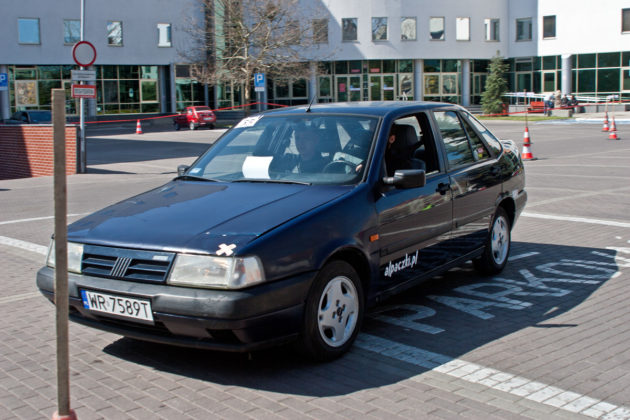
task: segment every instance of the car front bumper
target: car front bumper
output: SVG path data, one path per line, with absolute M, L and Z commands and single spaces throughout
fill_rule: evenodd
M 276 282 L 267 283 L 243 290 L 219 290 L 179 287 L 162 284 L 147 284 L 68 273 L 69 307 L 69 319 L 81 324 L 137 339 L 181 346 L 241 352 L 251 351 L 289 341 L 297 337 L 302 324 L 304 304 L 310 286 L 316 273 L 309 273 Z M 150 299 L 154 321 L 151 325 L 103 314 L 84 308 L 80 293 L 82 289 L 135 298 Z M 44 266 L 37 274 L 37 287 L 50 301 L 54 303 L 54 269 Z

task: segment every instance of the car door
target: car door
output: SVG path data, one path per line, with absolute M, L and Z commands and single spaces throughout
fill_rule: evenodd
M 416 132 L 417 140 L 416 145 L 410 145 L 410 153 L 426 165 L 426 184 L 422 187 L 403 189 L 381 186 L 376 204 L 378 223 L 380 274 L 377 287 L 379 291 L 392 290 L 405 283 L 417 280 L 449 259 L 443 242 L 449 238 L 452 221 L 452 199 L 448 176 L 444 170 L 443 162 L 439 156 L 428 116 L 424 113 L 420 113 L 396 120 L 393 124 L 404 124 L 413 126 Z M 385 159 L 383 159 L 383 176 L 387 173 Z
M 455 110 L 446 110 L 442 111 L 434 111 L 434 116 L 444 147 L 453 196 L 453 224 L 450 250 L 457 256 L 462 256 L 483 246 L 488 234 L 488 230 L 494 214 L 497 200 L 501 193 L 500 164 L 491 154 L 479 135 L 463 117 Z

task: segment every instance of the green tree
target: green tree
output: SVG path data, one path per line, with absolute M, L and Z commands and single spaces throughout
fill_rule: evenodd
M 482 109 L 485 114 L 497 114 L 503 112 L 503 95 L 508 91 L 507 82 L 503 75 L 508 69 L 508 65 L 503 60 L 498 51 L 497 50 L 497 55 L 492 58 L 488 67 L 489 74 L 486 80 L 485 89 L 482 94 L 481 101 Z

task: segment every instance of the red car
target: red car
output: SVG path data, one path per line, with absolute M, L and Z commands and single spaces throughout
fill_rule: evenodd
M 174 117 L 174 126 L 177 131 L 182 127 L 188 127 L 191 131 L 201 126 L 207 126 L 210 128 L 215 128 L 216 116 L 208 106 L 189 106 L 180 114 Z

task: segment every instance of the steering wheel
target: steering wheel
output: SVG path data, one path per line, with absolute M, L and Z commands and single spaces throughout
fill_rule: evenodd
M 322 171 L 324 173 L 329 173 L 348 174 L 353 173 L 355 169 L 355 165 L 353 163 L 343 160 L 335 160 L 325 165 Z

